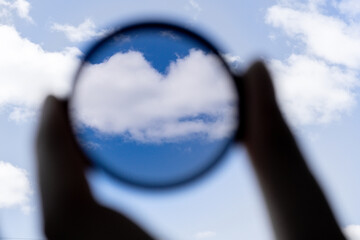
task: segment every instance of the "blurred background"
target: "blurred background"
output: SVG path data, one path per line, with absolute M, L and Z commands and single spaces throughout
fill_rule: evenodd
M 81 0 L 70 2 L 55 0 L 50 1 L 30 0 L 0 0 L 0 223 L 1 239 L 45 239 L 42 233 L 40 206 L 37 185 L 34 146 L 40 108 L 43 100 L 49 94 L 66 97 L 69 92 L 74 73 L 79 63 L 79 59 L 90 45 L 110 31 L 117 25 L 139 20 L 156 19 L 175 21 L 193 29 L 198 30 L 220 47 L 227 61 L 240 72 L 245 70 L 255 59 L 261 59 L 266 62 L 274 78 L 278 100 L 308 160 L 308 164 L 322 187 L 333 209 L 341 227 L 350 239 L 360 239 L 360 173 L 360 149 L 358 145 L 360 138 L 359 74 L 360 70 L 360 2 L 356 0 L 310 0 L 306 1 L 284 0 L 258 0 L 254 1 L 214 0 L 155 0 L 149 1 Z M 95 195 L 99 202 L 124 213 L 160 239 L 188 240 L 205 239 L 217 240 L 248 239 L 273 239 L 273 233 L 259 188 L 244 148 L 240 144 L 230 150 L 219 167 L 194 184 L 168 191 L 154 192 L 134 188 L 116 181 L 98 171 L 89 171 L 88 178 Z

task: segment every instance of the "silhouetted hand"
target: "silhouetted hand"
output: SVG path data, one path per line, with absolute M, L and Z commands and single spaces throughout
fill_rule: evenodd
M 342 234 L 320 189 L 309 171 L 293 137 L 284 120 L 277 105 L 271 80 L 265 66 L 261 63 L 255 63 L 239 80 L 243 81 L 245 98 L 245 129 L 243 142 L 247 149 L 256 172 L 266 200 L 277 239 L 345 239 Z M 50 239 L 151 239 L 150 236 L 124 216 L 97 204 L 91 194 L 84 173 L 86 160 L 72 136 L 67 116 L 67 103 L 50 96 L 45 102 L 38 135 L 37 147 L 39 179 L 43 211 L 45 234 Z
M 67 103 L 59 100 L 53 97 L 48 97 L 44 105 L 37 140 L 38 171 L 43 213 L 44 228 L 47 239 L 84 239 L 89 240 L 94 239 L 98 240 L 103 239 L 132 239 L 141 240 L 152 239 L 150 236 L 124 216 L 100 205 L 94 200 L 85 177 L 86 160 L 72 136 L 67 116 Z
M 339 228 L 324 196 L 315 180 L 308 169 L 301 153 L 278 107 L 271 79 L 267 70 L 262 63 L 258 62 L 251 66 L 243 77 L 245 103 L 244 136 L 243 142 L 246 146 L 263 192 L 268 208 L 277 239 L 345 239 Z

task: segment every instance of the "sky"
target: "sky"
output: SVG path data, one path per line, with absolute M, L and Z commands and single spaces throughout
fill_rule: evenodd
M 133 21 L 154 18 L 179 22 L 200 32 L 221 48 L 226 59 L 243 71 L 257 58 L 265 61 L 273 76 L 278 100 L 282 110 L 307 158 L 307 162 L 326 195 L 341 227 L 349 239 L 360 239 L 360 191 L 357 186 L 360 182 L 360 150 L 357 144 L 360 140 L 359 76 L 360 72 L 360 2 L 356 0 L 314 0 L 302 1 L 288 0 L 256 1 L 212 0 L 136 1 L 123 0 L 87 1 L 81 0 L 70 3 L 58 0 L 49 1 L 31 0 L 0 0 L 0 229 L 2 238 L 44 239 L 41 229 L 40 206 L 36 178 L 34 142 L 42 100 L 49 94 L 66 97 L 70 90 L 74 72 L 80 63 L 79 59 L 90 45 L 113 29 L 116 24 L 125 24 Z M 193 184 L 174 190 L 155 192 L 138 189 L 117 181 L 100 171 L 89 171 L 88 179 L 94 194 L 101 203 L 126 214 L 160 239 L 265 239 L 274 239 L 263 199 L 244 147 L 240 145 L 231 147 L 222 161 L 213 171 Z

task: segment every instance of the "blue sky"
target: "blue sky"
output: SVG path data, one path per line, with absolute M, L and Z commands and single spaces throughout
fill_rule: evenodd
M 68 93 L 73 73 L 79 63 L 78 56 L 94 41 L 103 35 L 117 22 L 124 23 L 149 17 L 176 20 L 205 33 L 214 42 L 226 49 L 228 59 L 238 61 L 243 70 L 255 59 L 260 58 L 266 61 L 274 76 L 277 94 L 284 113 L 289 121 L 315 175 L 327 195 L 341 226 L 352 239 L 359 239 L 360 212 L 359 199 L 360 168 L 358 143 L 360 139 L 359 75 L 360 71 L 360 6 L 357 0 L 327 1 L 317 0 L 301 1 L 287 0 L 269 1 L 193 0 L 115 1 L 77 1 L 70 4 L 63 1 L 15 0 L 0 0 L 0 195 L 0 226 L 2 237 L 22 237 L 42 239 L 36 183 L 33 146 L 39 107 L 44 97 L 50 92 L 63 97 Z M 236 145 L 216 170 L 193 185 L 168 192 L 154 193 L 132 188 L 111 179 L 101 172 L 89 172 L 89 180 L 98 199 L 105 204 L 124 211 L 162 239 L 273 239 L 269 222 L 258 187 L 244 149 Z M 9 195 L 10 187 L 15 187 L 20 191 L 15 195 Z

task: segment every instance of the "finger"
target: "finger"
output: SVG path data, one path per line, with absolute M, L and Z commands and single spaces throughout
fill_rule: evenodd
M 258 61 L 251 65 L 251 67 L 247 71 L 244 76 L 244 86 L 246 90 L 247 95 L 246 96 L 250 98 L 251 102 L 249 102 L 255 106 L 265 107 L 265 106 L 269 107 L 271 105 L 275 104 L 275 97 L 273 84 L 269 73 L 266 67 L 263 62 Z M 258 103 L 257 105 L 254 103 Z
M 244 75 L 243 80 L 244 107 L 245 108 L 243 122 L 244 120 L 244 143 L 250 147 L 252 147 L 263 142 L 268 142 L 268 138 L 273 136 L 285 122 L 284 122 L 277 104 L 275 94 L 274 87 L 269 73 L 265 66 L 262 62 L 255 62 Z
M 50 213 L 59 208 L 68 208 L 78 204 L 82 204 L 86 201 L 92 199 L 91 195 L 84 173 L 84 168 L 83 164 L 84 158 L 74 141 L 67 118 L 67 102 L 59 100 L 51 96 L 46 99 L 40 121 L 37 139 L 37 159 L 40 188 L 43 205 L 44 209 L 44 213 Z

